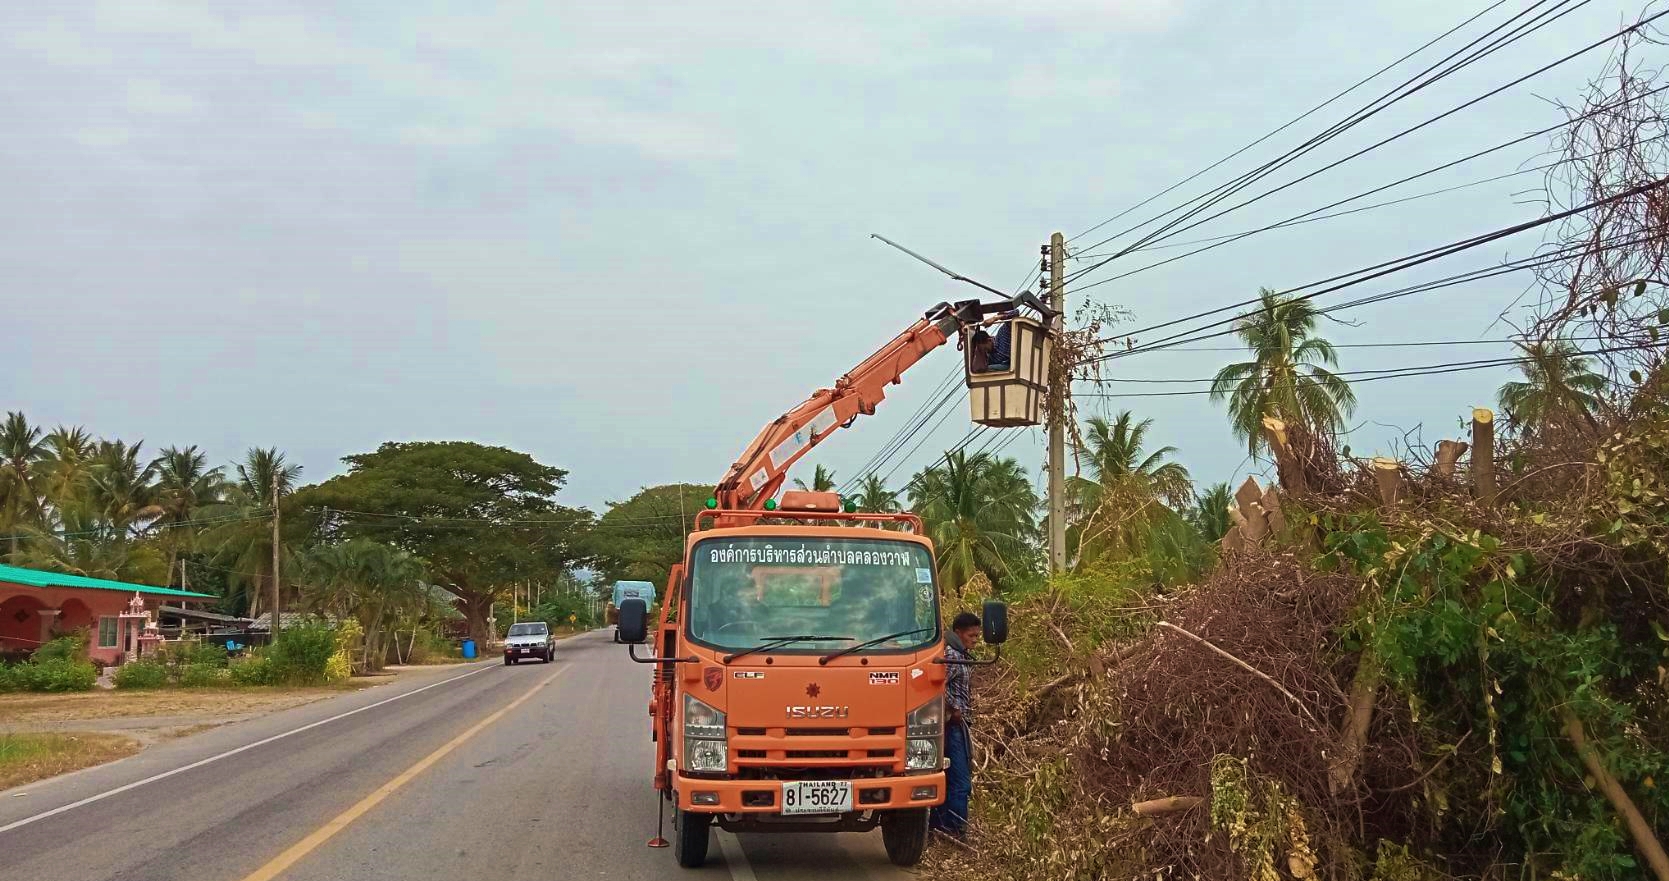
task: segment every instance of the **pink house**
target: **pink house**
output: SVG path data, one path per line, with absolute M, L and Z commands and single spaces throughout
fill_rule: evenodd
M 151 612 L 165 602 L 176 605 L 201 604 L 216 599 L 209 594 L 0 565 L 0 653 L 27 653 L 54 636 L 84 630 L 88 633 L 89 656 L 107 664 L 120 664 L 137 644 Z

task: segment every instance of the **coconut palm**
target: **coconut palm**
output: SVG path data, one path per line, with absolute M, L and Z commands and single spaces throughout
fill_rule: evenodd
M 391 623 L 427 610 L 430 597 L 422 582 L 425 572 L 423 561 L 408 552 L 382 543 L 364 539 L 353 540 L 315 547 L 300 561 L 303 578 L 307 583 L 303 599 L 317 612 L 356 618 L 362 626 L 361 666 L 364 670 L 380 668 L 386 653 L 385 638 L 391 629 Z
M 46 452 L 39 466 L 43 476 L 43 495 L 49 505 L 58 508 L 72 508 L 82 505 L 87 499 L 93 458 L 97 449 L 96 441 L 84 428 L 59 426 L 45 437 Z
M 141 459 L 142 442 L 129 445 L 122 441 L 108 441 L 100 440 L 92 458 L 89 473 L 90 500 L 96 512 L 110 523 L 115 530 L 126 532 L 149 525 L 163 511 L 156 503 L 155 479 L 157 471 L 155 461 Z
M 1209 393 L 1213 401 L 1227 400 L 1233 431 L 1254 457 L 1267 447 L 1261 423 L 1265 417 L 1274 417 L 1324 432 L 1338 431 L 1355 406 L 1356 399 L 1347 382 L 1327 368 L 1337 366 L 1335 350 L 1327 340 L 1314 334 L 1319 314 L 1309 302 L 1261 288 L 1259 306 L 1236 322 L 1235 330 L 1252 354 L 1252 360 L 1228 365 L 1215 375 Z
M 10 554 L 15 559 L 19 550 L 19 531 L 30 526 L 41 526 L 44 520 L 41 498 L 38 489 L 36 467 L 47 451 L 40 428 L 30 424 L 22 412 L 8 412 L 5 422 L 0 425 L 0 518 L 10 535 Z
M 1231 499 L 1228 483 L 1217 483 L 1199 494 L 1192 509 L 1187 512 L 1187 519 L 1207 542 L 1216 543 L 1227 533 L 1231 525 L 1229 510 Z
M 235 594 L 227 598 L 233 608 L 245 608 L 252 617 L 269 607 L 283 605 L 272 571 L 273 554 L 271 521 L 275 492 L 280 497 L 292 491 L 301 473 L 301 466 L 289 464 L 282 453 L 274 449 L 249 449 L 244 461 L 236 464 L 237 480 L 227 485 L 222 503 L 200 509 L 197 519 L 208 527 L 202 538 L 204 546 L 213 549 L 218 564 L 229 571 L 228 582 Z M 280 555 L 287 553 L 281 544 Z
M 807 490 L 819 492 L 826 492 L 835 490 L 837 485 L 835 481 L 835 473 L 819 463 L 815 469 L 812 482 L 809 486 L 804 480 L 796 478 L 794 482 L 796 487 L 801 490 Z
M 181 554 L 194 548 L 197 529 L 194 518 L 198 510 L 217 504 L 223 499 L 224 477 L 220 468 L 208 468 L 205 455 L 194 445 L 184 448 L 172 447 L 164 448 L 154 464 L 157 474 L 155 500 L 160 512 L 155 524 L 162 544 L 166 549 L 171 585 L 175 576 L 176 564 Z
M 1573 343 L 1563 338 L 1541 342 L 1519 343 L 1524 356 L 1518 367 L 1523 380 L 1507 382 L 1499 388 L 1498 397 L 1501 408 L 1511 422 L 1523 428 L 1532 429 L 1558 422 L 1562 419 L 1579 419 L 1590 428 L 1597 428 L 1595 415 L 1601 405 L 1606 379 L 1592 369 L 1592 362 L 1581 355 Z
M 895 513 L 900 510 L 899 491 L 888 489 L 884 478 L 877 474 L 871 473 L 860 482 L 855 500 L 859 512 L 883 514 Z
M 27 567 L 92 577 L 148 584 L 161 584 L 167 577 L 166 563 L 160 551 L 152 544 L 138 540 L 125 529 L 116 528 L 112 523 L 84 504 L 56 510 L 55 530 L 27 528 L 28 540 L 18 558 L 19 564 Z
M 1129 411 L 1122 411 L 1111 421 L 1098 417 L 1090 419 L 1084 428 L 1080 452 L 1089 476 L 1072 478 L 1068 485 L 1069 503 L 1067 536 L 1068 553 L 1078 559 L 1097 556 L 1114 549 L 1133 550 L 1143 541 L 1143 534 L 1165 510 L 1165 503 L 1179 509 L 1190 503 L 1193 489 L 1189 473 L 1180 463 L 1164 461 L 1176 451 L 1171 445 L 1149 452 L 1143 448 L 1153 420 L 1137 421 Z
M 940 583 L 956 588 L 964 586 L 981 573 L 997 585 L 1008 583 L 1035 568 L 1038 496 L 1017 461 L 959 450 L 946 454 L 944 461 L 915 475 L 908 488 L 912 508 L 923 518 L 925 529 L 936 545 Z

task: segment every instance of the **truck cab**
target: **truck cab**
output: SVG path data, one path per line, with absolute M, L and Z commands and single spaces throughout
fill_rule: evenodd
M 856 526 L 796 523 L 731 525 L 693 533 L 687 543 L 685 561 L 674 573 L 659 625 L 652 632 L 658 668 L 652 705 L 658 752 L 657 786 L 673 808 L 678 862 L 689 868 L 705 860 L 710 825 L 738 832 L 787 831 L 882 832 L 890 859 L 913 866 L 926 846 L 929 810 L 944 801 L 945 660 L 940 595 L 931 545 L 912 515 L 856 515 L 873 521 Z M 620 611 L 620 640 L 631 645 L 651 638 L 643 605 L 627 600 Z

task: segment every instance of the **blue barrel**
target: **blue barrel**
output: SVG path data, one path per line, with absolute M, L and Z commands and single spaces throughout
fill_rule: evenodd
M 476 642 L 472 639 L 465 639 L 462 643 L 462 656 L 466 659 L 472 659 L 477 656 L 476 647 Z

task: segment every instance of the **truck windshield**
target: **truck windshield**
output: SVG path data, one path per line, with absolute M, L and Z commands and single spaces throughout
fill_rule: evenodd
M 736 537 L 708 539 L 696 545 L 692 558 L 689 636 L 701 644 L 724 649 L 750 649 L 789 634 L 816 634 L 840 639 L 794 642 L 772 651 L 820 653 L 900 633 L 908 634 L 865 649 L 878 652 L 914 648 L 932 643 L 938 636 L 938 610 L 932 558 L 927 549 L 915 543 L 880 539 L 818 539 Z
M 519 636 L 542 635 L 548 632 L 546 622 L 535 622 L 533 623 L 522 623 L 512 624 L 508 632 L 507 636 Z

